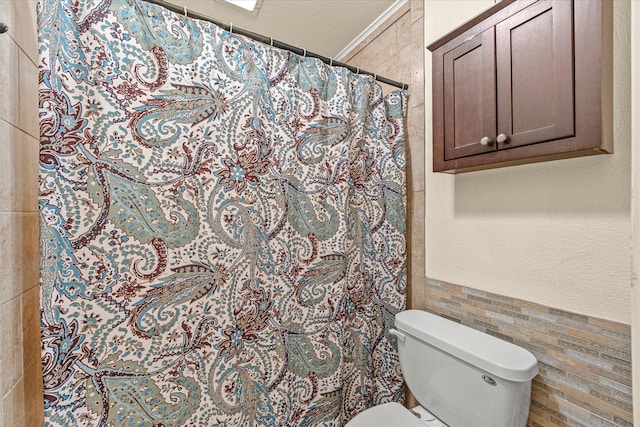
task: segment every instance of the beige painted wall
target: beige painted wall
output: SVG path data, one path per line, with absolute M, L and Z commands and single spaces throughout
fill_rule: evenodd
M 38 96 L 36 0 L 0 0 L 0 20 L 9 26 L 9 33 L 0 34 L 0 156 L 2 163 L 0 174 L 0 367 L 1 376 L 0 426 L 12 427 L 27 426 L 37 427 L 43 425 L 42 382 L 40 359 L 40 341 L 38 287 L 38 211 L 37 205 L 38 177 Z
M 454 175 L 432 173 L 431 128 L 431 85 L 428 77 L 426 87 L 426 228 L 426 273 L 428 277 L 522 299 L 569 311 L 626 323 L 631 323 L 630 284 L 631 261 L 629 248 L 631 243 L 630 200 L 630 0 L 615 1 L 614 14 L 614 154 L 565 160 Z M 425 2 L 425 39 L 428 44 L 493 4 L 492 0 L 459 0 L 454 2 L 429 0 Z M 431 75 L 431 57 L 427 52 L 425 75 Z

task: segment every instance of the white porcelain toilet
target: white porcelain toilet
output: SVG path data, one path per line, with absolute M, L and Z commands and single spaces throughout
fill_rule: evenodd
M 521 427 L 526 425 L 530 404 L 531 382 L 538 372 L 537 359 L 525 349 L 492 336 L 424 311 L 408 310 L 397 314 L 395 318 L 395 328 L 389 332 L 397 337 L 400 363 L 404 379 L 421 406 L 411 411 L 396 403 L 388 403 L 370 408 L 353 418 L 346 426 L 355 427 Z

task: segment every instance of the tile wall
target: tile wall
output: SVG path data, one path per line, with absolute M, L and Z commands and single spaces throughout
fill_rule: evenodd
M 410 307 L 421 308 L 424 300 L 425 272 L 425 247 L 424 243 L 425 221 L 424 208 L 425 204 L 424 151 L 425 114 L 424 99 L 424 57 L 423 0 L 410 0 L 371 35 L 348 53 L 341 61 L 348 64 L 409 85 L 409 100 L 407 112 L 406 138 L 408 207 L 408 303 Z M 385 93 L 396 88 L 382 84 Z
M 569 312 L 548 307 L 515 298 L 511 298 L 435 280 L 428 279 L 425 300 L 427 310 L 516 344 L 531 351 L 539 361 L 540 374 L 533 380 L 531 409 L 528 423 L 529 427 L 568 426 L 633 427 L 632 413 L 631 366 L 631 331 L 628 325 Z
M 40 350 L 38 275 L 38 217 L 37 210 L 38 168 L 38 97 L 36 0 L 0 0 L 0 21 L 9 27 L 8 33 L 0 34 L 0 160 L 0 312 L 0 398 L 0 426 L 13 427 L 23 426 L 36 427 L 43 425 L 43 407 Z

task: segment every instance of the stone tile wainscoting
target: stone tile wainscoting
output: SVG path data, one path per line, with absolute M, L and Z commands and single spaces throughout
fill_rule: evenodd
M 427 310 L 508 341 L 530 350 L 539 361 L 540 374 L 533 380 L 531 409 L 527 426 L 532 427 L 565 426 L 632 426 L 631 353 L 631 331 L 629 325 L 577 314 L 544 306 L 530 302 L 434 280 L 428 278 L 425 293 Z

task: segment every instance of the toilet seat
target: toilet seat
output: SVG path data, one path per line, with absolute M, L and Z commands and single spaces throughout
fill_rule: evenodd
M 398 427 L 425 427 L 425 424 L 402 405 L 396 402 L 391 402 L 372 407 L 362 412 L 352 419 L 345 427 L 387 427 L 391 426 Z

